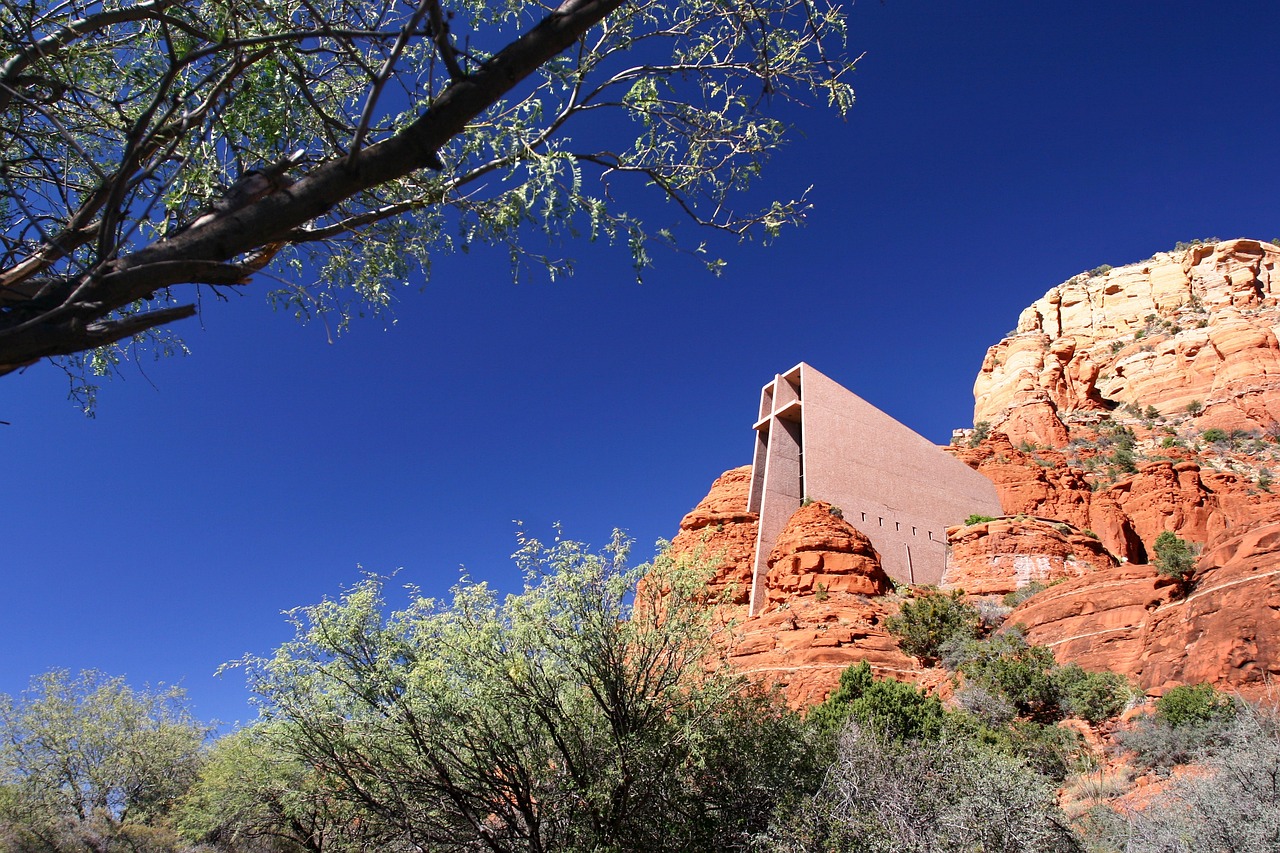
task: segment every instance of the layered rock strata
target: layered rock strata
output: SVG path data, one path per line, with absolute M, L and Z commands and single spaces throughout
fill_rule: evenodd
M 1115 567 L 1118 562 L 1097 537 L 1090 536 L 1063 522 L 1016 515 L 949 529 L 947 533 L 951 551 L 941 585 L 945 589 L 962 589 L 970 595 L 1003 595 L 1033 583 L 1048 584 Z
M 975 423 L 986 421 L 1018 443 L 1027 441 L 1053 447 L 1064 442 L 1063 416 L 1073 411 L 1108 411 L 1126 403 L 1152 407 L 1163 413 L 1196 408 L 1198 425 L 1261 430 L 1280 420 L 1280 344 L 1275 331 L 1280 323 L 1280 246 L 1255 240 L 1238 239 L 1160 253 L 1146 261 L 1117 268 L 1102 267 L 1059 284 L 1021 313 L 1015 332 L 989 349 L 975 384 Z
M 1208 683 L 1258 699 L 1265 695 L 1280 672 L 1280 520 L 1279 516 L 1235 529 L 1217 538 L 1200 558 L 1190 588 L 1158 575 L 1150 566 L 1126 565 L 1067 581 L 1040 592 L 1014 610 L 1009 620 L 1027 626 L 1029 641 L 1050 647 L 1060 660 L 1076 662 L 1088 669 L 1107 669 L 1126 675 L 1151 693 L 1159 693 L 1178 684 Z

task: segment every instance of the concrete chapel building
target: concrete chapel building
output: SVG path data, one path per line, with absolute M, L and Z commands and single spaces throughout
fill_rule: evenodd
M 751 614 L 764 604 L 767 559 L 786 523 L 805 498 L 823 500 L 841 508 L 844 519 L 870 539 L 887 574 L 899 582 L 937 584 L 941 579 L 947 561 L 946 527 L 960 523 L 971 514 L 1002 515 L 1002 509 L 992 481 L 803 362 L 762 387 L 748 510 L 760 514 L 751 595 Z

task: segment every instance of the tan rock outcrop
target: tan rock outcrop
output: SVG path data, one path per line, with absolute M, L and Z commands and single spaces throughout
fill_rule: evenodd
M 1045 584 L 1116 567 L 1117 562 L 1098 539 L 1086 535 L 1067 524 L 1043 519 L 1017 516 L 951 528 L 947 532 L 951 552 L 941 585 L 944 589 L 961 589 L 971 595 L 1003 595 L 1034 582 Z
M 1233 428 L 1264 428 L 1280 419 L 1280 348 L 1275 331 L 1280 322 L 1280 247 L 1254 240 L 1237 239 L 1158 254 L 1145 262 L 1082 274 L 1050 290 L 1021 314 L 1015 333 L 989 349 L 975 384 L 975 422 L 987 421 L 1019 443 L 1025 440 L 1057 447 L 1050 439 L 1066 413 L 1113 408 L 1130 402 L 1165 412 L 1182 411 L 1195 400 L 1203 404 L 1202 427 L 1231 424 Z

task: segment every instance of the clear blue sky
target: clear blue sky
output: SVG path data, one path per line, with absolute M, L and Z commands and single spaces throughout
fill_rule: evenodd
M 749 462 L 759 386 L 803 359 L 938 443 L 972 420 L 972 383 L 986 348 L 1014 326 L 1019 311 L 1053 285 L 1094 265 L 1130 263 L 1193 237 L 1279 236 L 1280 22 L 1274 2 L 928 2 L 864 0 L 851 8 L 851 46 L 867 53 L 855 78 L 859 101 L 845 124 L 819 113 L 798 115 L 803 135 L 775 160 L 769 183 L 781 196 L 814 185 L 810 223 L 768 246 L 711 241 L 730 264 L 718 280 L 681 257 L 662 255 L 642 286 L 633 281 L 624 250 L 582 252 L 576 278 L 513 284 L 499 255 L 440 259 L 426 289 L 405 291 L 393 324 L 368 320 L 331 346 L 322 330 L 272 313 L 258 292 L 210 309 L 182 329 L 194 355 L 132 368 L 104 388 L 96 421 L 65 401 L 66 379 L 48 365 L 0 379 L 0 429 L 7 450 L 0 488 L 9 515 L 0 558 L 7 587 L 0 601 L 0 693 L 22 690 L 29 676 L 53 667 L 98 668 L 137 682 L 182 682 L 202 717 L 233 721 L 250 715 L 238 677 L 213 678 L 217 665 L 248 652 L 267 653 L 289 634 L 279 611 L 333 595 L 359 577 L 358 564 L 443 593 L 465 563 L 472 575 L 512 589 L 513 518 L 542 533 L 561 520 L 568 535 L 600 543 L 615 525 L 631 531 L 646 554 L 655 538 L 668 537 L 721 470 Z

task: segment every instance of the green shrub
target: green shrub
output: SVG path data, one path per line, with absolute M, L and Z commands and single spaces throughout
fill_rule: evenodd
M 904 651 L 925 661 L 937 661 L 940 648 L 953 637 L 976 637 L 980 621 L 977 609 L 963 600 L 963 592 L 956 590 L 949 594 L 937 592 L 924 595 L 914 600 L 904 601 L 898 614 L 886 619 L 885 627 L 897 637 Z
M 1188 763 L 1212 751 L 1220 744 L 1229 724 L 1222 722 L 1171 726 L 1152 716 L 1142 716 L 1135 720 L 1130 727 L 1115 732 L 1113 736 L 1118 746 L 1133 753 L 1133 762 L 1135 766 L 1144 770 L 1166 771 L 1176 765 Z
M 1272 853 L 1280 848 L 1280 720 L 1274 708 L 1246 707 L 1232 725 L 1215 737 L 1215 743 L 1195 757 L 1202 762 L 1197 772 L 1177 776 L 1148 807 L 1126 812 L 1124 822 L 1094 849 L 1150 853 L 1158 851 L 1235 851 L 1239 853 Z
M 1210 443 L 1217 443 L 1229 441 L 1229 436 L 1227 432 L 1219 428 L 1211 428 L 1203 431 L 1201 436 L 1204 441 Z
M 838 686 L 823 703 L 810 709 L 806 720 L 824 735 L 835 736 L 848 720 L 853 719 L 875 731 L 880 736 L 890 741 L 935 740 L 942 734 L 945 712 L 939 700 L 923 693 L 913 686 L 890 679 L 875 679 L 867 662 L 863 661 L 843 670 Z
M 1164 531 L 1158 536 L 1154 545 L 1155 559 L 1154 565 L 1158 574 L 1180 580 L 1189 577 L 1194 570 L 1195 560 L 1195 551 L 1190 544 L 1170 531 Z
M 1235 718 L 1238 708 L 1236 702 L 1230 697 L 1206 683 L 1194 685 L 1181 685 L 1168 690 L 1156 703 L 1156 718 L 1172 727 L 1218 722 Z
M 969 439 L 969 447 L 976 447 L 990 435 L 991 424 L 987 421 L 980 421 L 975 424 Z
M 1273 481 L 1271 472 L 1264 468 L 1259 471 L 1257 478 L 1257 486 L 1264 491 L 1270 492 Z
M 986 639 L 952 643 L 947 649 L 947 664 L 963 673 L 968 680 L 989 690 L 998 692 L 1011 702 L 1020 715 L 1046 719 L 1055 719 L 1061 716 L 1057 684 L 1054 678 L 1056 663 L 1051 651 L 1046 647 L 1029 644 L 1019 629 L 1015 628 Z
M 964 525 L 968 526 L 993 521 L 994 517 L 975 513 L 967 517 L 964 522 Z
M 986 729 L 977 734 L 976 739 L 994 750 L 1024 762 L 1030 769 L 1057 782 L 1062 782 L 1080 761 L 1084 745 L 1081 736 L 1072 730 L 1053 725 L 1024 720 L 1017 720 L 1007 726 Z
M 1194 417 L 1199 415 L 1203 410 L 1203 405 L 1201 401 L 1197 400 L 1193 400 L 1187 404 L 1185 408 L 1188 414 Z
M 1064 712 L 1087 721 L 1095 725 L 1114 718 L 1124 710 L 1132 695 L 1132 691 L 1125 677 L 1113 672 L 1089 672 L 1074 664 L 1070 664 L 1057 670 L 1054 674 L 1060 706 Z
M 1130 473 L 1136 472 L 1137 468 L 1135 457 L 1131 450 L 1124 447 L 1120 447 L 1114 452 L 1109 461 L 1123 472 Z
M 1109 431 L 1110 440 L 1119 448 L 1127 450 L 1131 450 L 1135 447 L 1137 442 L 1136 435 L 1130 427 L 1123 425 L 1117 425 Z

